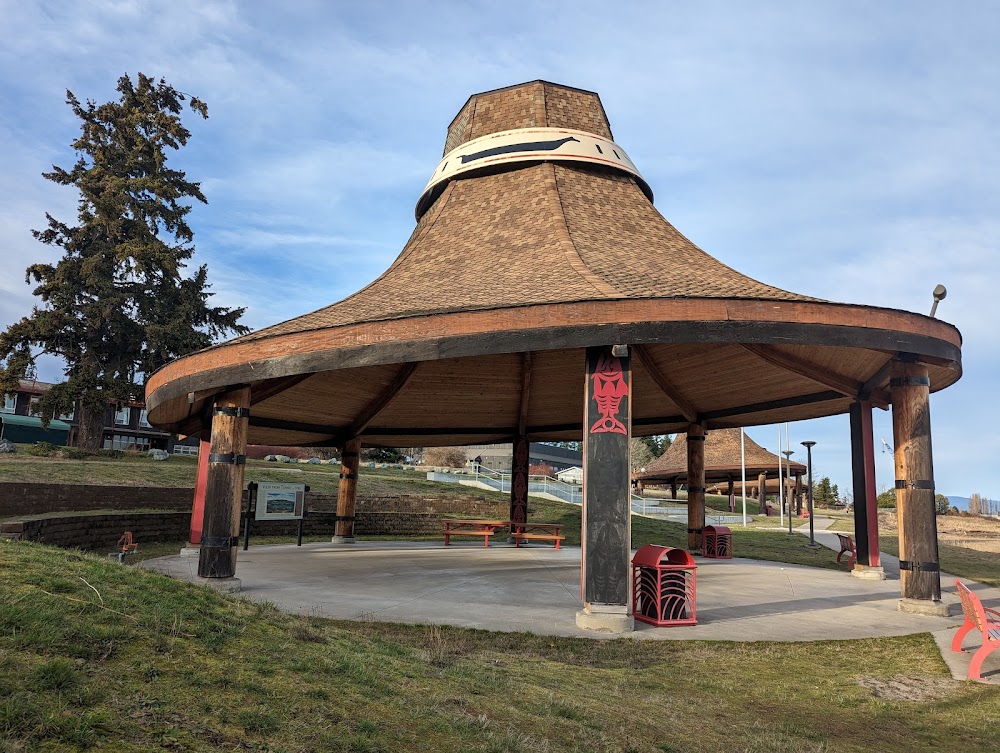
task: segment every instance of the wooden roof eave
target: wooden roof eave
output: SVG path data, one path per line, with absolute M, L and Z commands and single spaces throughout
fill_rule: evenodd
M 499 309 L 445 313 L 347 325 L 216 346 L 172 362 L 151 375 L 147 383 L 147 407 L 153 424 L 175 431 L 200 416 L 199 403 L 213 392 L 238 384 L 255 383 L 344 368 L 534 350 L 561 349 L 605 344 L 708 343 L 788 344 L 862 347 L 893 353 L 907 353 L 930 362 L 951 364 L 957 381 L 961 372 L 961 336 L 954 326 L 922 315 L 888 309 L 810 301 L 769 301 L 734 299 L 622 299 L 534 305 Z

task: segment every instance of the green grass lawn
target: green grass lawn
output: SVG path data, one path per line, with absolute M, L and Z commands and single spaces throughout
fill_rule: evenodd
M 928 635 L 855 641 L 781 644 L 569 639 L 438 627 L 338 622 L 286 615 L 270 606 L 223 598 L 212 591 L 93 556 L 20 542 L 0 542 L 0 751 L 482 751 L 487 752 L 826 751 L 956 751 L 997 749 L 1000 744 L 1000 688 L 952 681 Z M 902 683 L 908 689 L 901 700 L 890 692 Z
M 166 461 L 154 461 L 144 455 L 126 456 L 119 459 L 96 459 L 74 460 L 31 456 L 22 452 L 14 455 L 0 455 L 0 482 L 37 482 L 79 484 L 101 484 L 129 486 L 191 487 L 195 481 L 197 458 L 188 456 L 172 456 Z M 468 495 L 472 490 L 466 486 L 427 481 L 425 472 L 388 468 L 369 468 L 363 464 L 359 475 L 358 492 L 363 495 L 415 494 L 428 493 L 449 496 Z M 306 483 L 314 493 L 336 494 L 339 481 L 340 465 L 285 464 L 249 459 L 245 469 L 245 483 L 266 481 Z M 492 492 L 482 491 L 483 496 L 489 496 Z

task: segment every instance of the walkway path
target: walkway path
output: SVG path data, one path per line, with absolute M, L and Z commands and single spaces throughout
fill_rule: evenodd
M 939 648 L 943 659 L 956 679 L 967 679 L 972 652 L 981 644 L 981 639 L 971 635 L 965 641 L 966 650 L 960 653 L 953 652 L 950 647 L 955 631 L 949 628 L 936 630 L 929 628 Z M 948 605 L 958 624 L 962 622 L 962 611 L 955 584 L 956 576 L 941 571 L 942 601 Z M 814 524 L 815 542 L 837 552 L 841 549 L 836 533 L 823 530 L 832 525 L 834 519 L 817 517 Z M 988 607 L 1000 609 L 1000 589 L 962 579 Z M 899 581 L 899 558 L 881 551 L 880 560 L 888 581 Z M 991 684 L 1000 684 L 1000 651 L 987 659 L 985 664 L 984 679 Z M 807 523 L 794 529 L 798 533 L 809 536 L 809 527 Z

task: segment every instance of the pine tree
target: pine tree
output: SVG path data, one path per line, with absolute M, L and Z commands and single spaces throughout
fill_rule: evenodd
M 79 157 L 70 171 L 56 166 L 42 176 L 58 184 L 73 187 L 79 191 L 77 225 L 68 225 L 47 214 L 48 227 L 32 233 L 40 242 L 61 248 L 64 254 L 57 264 L 35 264 L 27 268 L 26 281 L 37 283 L 34 293 L 43 303 L 0 336 L 0 392 L 17 390 L 17 381 L 43 352 L 64 358 L 66 381 L 52 388 L 39 400 L 43 421 L 76 408 L 79 422 L 78 444 L 85 449 L 99 448 L 108 404 L 141 399 L 144 377 L 174 358 L 205 347 L 229 332 L 241 334 L 249 330 L 237 322 L 244 310 L 208 306 L 207 266 L 202 265 L 188 278 L 183 273 L 194 252 L 193 234 L 186 220 L 191 200 L 207 203 L 198 183 L 189 181 L 184 172 L 167 167 L 167 150 L 179 150 L 191 136 L 179 118 L 187 95 L 140 73 L 136 84 L 126 75 L 118 80 L 119 100 L 99 105 L 90 100 L 83 104 L 67 90 L 67 102 L 82 123 L 80 137 L 72 144 Z M 190 109 L 207 119 L 206 104 L 190 96 Z

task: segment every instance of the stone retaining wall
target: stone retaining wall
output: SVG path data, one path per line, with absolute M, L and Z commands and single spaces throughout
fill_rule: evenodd
M 184 541 L 189 536 L 190 512 L 113 512 L 93 515 L 71 514 L 0 523 L 0 537 L 27 540 L 63 547 L 111 551 L 124 531 L 129 530 L 139 544 L 163 541 Z M 358 536 L 399 536 L 434 535 L 440 531 L 440 513 L 428 512 L 359 511 L 356 516 L 355 531 Z M 335 512 L 315 512 L 306 515 L 304 529 L 305 536 L 334 536 Z M 297 534 L 297 521 L 254 521 L 251 525 L 251 544 L 256 536 Z M 240 536 L 243 529 L 241 519 Z
M 61 512 L 150 509 L 190 511 L 193 497 L 193 487 L 153 487 L 5 482 L 0 484 L 0 518 Z M 456 496 L 416 495 L 358 495 L 357 511 L 430 512 L 489 518 L 506 518 L 509 514 L 509 504 L 502 500 L 488 500 L 473 494 Z M 309 511 L 336 511 L 337 495 L 310 492 L 306 497 Z

